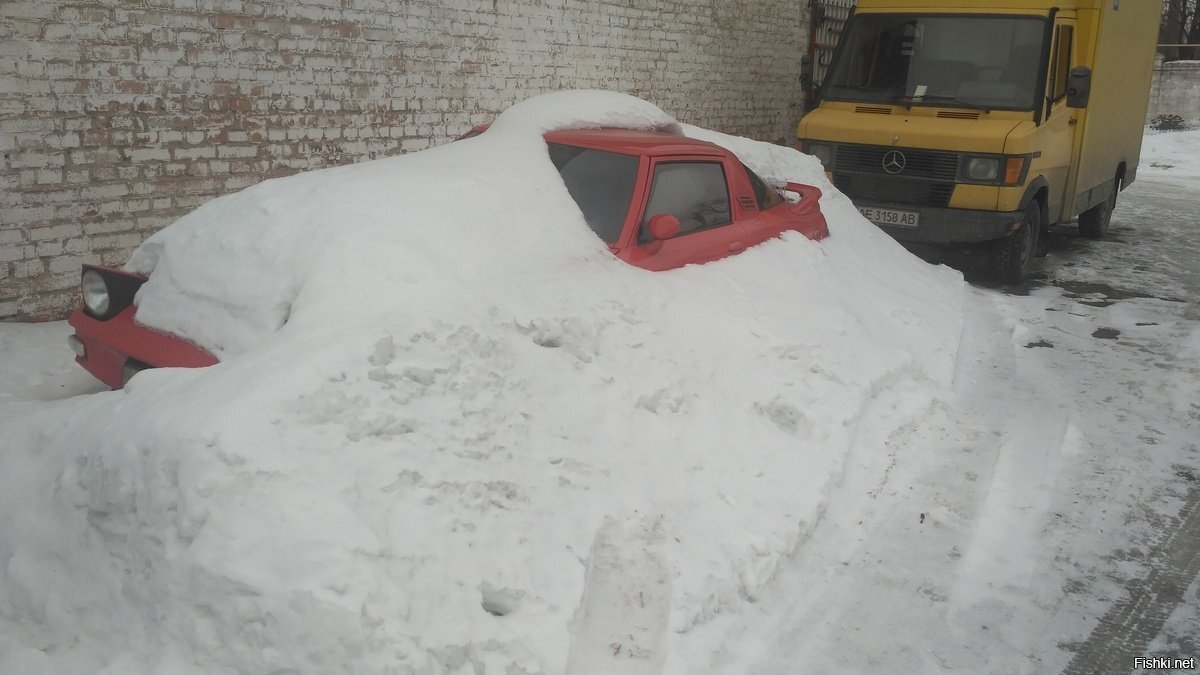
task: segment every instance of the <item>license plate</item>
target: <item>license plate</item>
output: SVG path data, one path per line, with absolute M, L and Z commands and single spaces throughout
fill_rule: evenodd
M 861 214 L 870 221 L 878 225 L 894 227 L 917 228 L 919 224 L 920 214 L 916 212 L 870 207 L 857 207 Z

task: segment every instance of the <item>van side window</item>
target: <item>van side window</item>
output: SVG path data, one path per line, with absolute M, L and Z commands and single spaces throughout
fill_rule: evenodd
M 1064 97 L 1067 93 L 1068 77 L 1071 66 L 1071 55 L 1073 35 L 1073 26 L 1059 26 L 1056 31 L 1055 47 L 1052 57 L 1050 80 L 1051 100 L 1056 102 Z

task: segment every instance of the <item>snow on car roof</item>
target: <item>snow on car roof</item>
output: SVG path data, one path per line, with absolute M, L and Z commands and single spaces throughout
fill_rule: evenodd
M 606 127 L 602 128 L 564 129 L 544 134 L 544 138 L 550 142 L 601 148 L 633 154 L 645 154 L 650 155 L 667 154 L 724 155 L 727 151 L 719 145 L 674 131 L 631 129 Z M 461 140 L 482 134 L 492 126 L 488 123 L 474 126 Z
M 221 359 L 240 353 L 270 339 L 286 324 L 343 315 L 350 320 L 370 313 L 368 306 L 346 302 L 345 294 L 367 298 L 394 283 L 404 270 L 427 269 L 435 275 L 458 269 L 463 277 L 478 279 L 507 274 L 511 261 L 489 253 L 517 246 L 546 260 L 606 255 L 607 250 L 590 231 L 547 156 L 543 137 L 586 139 L 604 137 L 642 153 L 687 147 L 690 152 L 719 154 L 717 147 L 685 138 L 679 124 L 648 101 L 610 92 L 582 91 L 547 94 L 516 104 L 497 117 L 488 132 L 467 143 L 452 143 L 416 153 L 264 181 L 243 191 L 212 200 L 152 236 L 135 251 L 126 269 L 151 277 L 137 295 L 138 319 L 144 325 L 187 338 Z M 497 229 L 498 209 L 507 225 Z M 459 236 L 445 238 L 447 228 Z

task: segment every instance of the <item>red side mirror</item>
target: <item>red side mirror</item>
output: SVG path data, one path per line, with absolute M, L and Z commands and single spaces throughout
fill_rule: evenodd
M 652 216 L 648 222 L 648 228 L 653 237 L 658 241 L 669 239 L 677 235 L 681 228 L 680 221 L 674 215 L 663 213 Z

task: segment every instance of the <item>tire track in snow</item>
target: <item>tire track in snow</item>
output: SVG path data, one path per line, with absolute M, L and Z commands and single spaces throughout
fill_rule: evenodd
M 1134 658 L 1150 655 L 1150 647 L 1176 609 L 1186 602 L 1186 589 L 1200 577 L 1200 486 L 1190 474 L 1180 471 L 1176 474 L 1193 481 L 1186 494 L 1184 505 L 1175 517 L 1164 517 L 1165 525 L 1158 543 L 1147 556 L 1151 569 L 1142 577 L 1125 582 L 1126 596 L 1112 605 L 1084 642 L 1062 646 L 1075 654 L 1062 673 L 1066 675 L 1135 671 Z M 1200 318 L 1200 270 L 1193 262 L 1200 256 L 1194 233 L 1200 221 L 1194 214 L 1191 198 L 1185 196 L 1194 186 L 1194 181 L 1157 177 L 1137 183 L 1137 189 L 1123 205 L 1131 216 L 1123 220 L 1139 224 L 1139 246 L 1119 249 L 1120 257 L 1108 263 L 1133 269 L 1168 270 L 1168 289 L 1185 300 L 1178 318 L 1190 322 Z M 1163 345 L 1157 348 L 1169 368 L 1187 373 L 1178 383 L 1195 382 L 1194 353 L 1185 348 L 1195 338 L 1176 336 L 1170 344 L 1184 350 L 1162 355 Z M 1183 384 L 1174 396 L 1163 396 L 1179 403 L 1175 413 L 1196 422 L 1194 402 L 1195 388 Z M 1121 278 L 1120 270 L 1103 268 L 1104 276 Z M 1190 426 L 1188 419 L 1178 421 L 1184 429 Z M 1145 284 L 1147 292 L 1159 284 Z M 1176 656 L 1195 656 L 1185 653 Z
M 1091 675 L 1103 673 L 1124 673 L 1134 671 L 1134 658 L 1148 655 L 1148 646 L 1162 630 L 1168 618 L 1183 601 L 1186 590 L 1200 575 L 1200 486 L 1194 486 L 1188 492 L 1185 503 L 1178 516 L 1169 523 L 1159 544 L 1151 554 L 1153 567 L 1144 578 L 1132 580 L 1126 584 L 1127 597 L 1112 606 L 1086 640 L 1077 649 L 1075 655 L 1064 670 L 1062 675 Z

